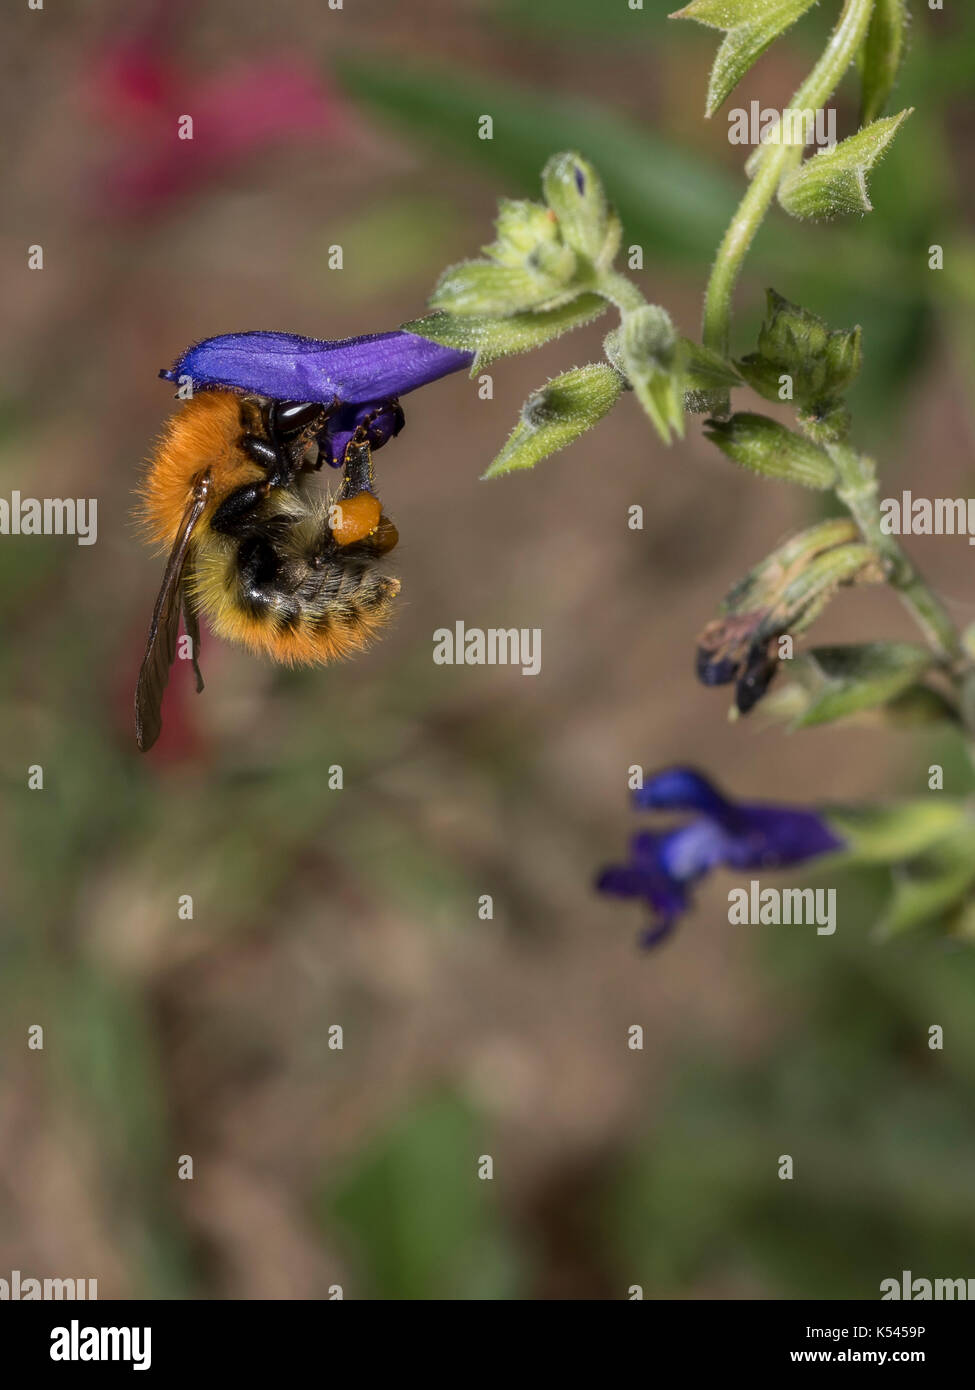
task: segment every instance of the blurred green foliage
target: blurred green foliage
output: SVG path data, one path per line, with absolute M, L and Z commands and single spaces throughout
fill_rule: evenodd
M 345 1292 L 346 1296 L 391 1299 L 511 1299 L 525 1296 L 516 1244 L 499 1204 L 495 1180 L 476 1176 L 483 1148 L 478 1144 L 476 1119 L 459 1097 L 448 1093 L 415 1101 L 407 1113 L 357 1155 L 348 1175 L 327 1185 L 318 1206 L 326 1231 L 338 1230 L 348 1244 L 361 1285 Z
M 963 949 L 924 943 L 878 949 L 862 928 L 881 912 L 887 891 L 883 876 L 863 872 L 829 879 L 836 891 L 841 928 L 810 950 L 801 933 L 777 932 L 764 948 L 767 1004 L 773 1027 L 750 1062 L 724 1064 L 713 1059 L 690 1063 L 654 1120 L 653 1133 L 625 1157 L 607 1208 L 622 1278 L 643 1285 L 645 1297 L 682 1297 L 703 1286 L 724 1295 L 836 1299 L 877 1299 L 881 1280 L 911 1269 L 928 1277 L 967 1277 L 975 1237 L 975 1216 L 969 1196 L 975 1177 L 975 1122 L 968 1099 L 975 1079 L 975 1039 L 970 1026 L 975 957 Z M 933 1024 L 944 1029 L 944 1051 L 927 1046 Z M 794 1178 L 778 1177 L 780 1155 L 792 1156 Z

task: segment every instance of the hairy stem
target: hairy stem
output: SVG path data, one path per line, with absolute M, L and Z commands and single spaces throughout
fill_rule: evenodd
M 896 539 L 882 529 L 878 497 L 878 485 L 874 463 L 844 442 L 826 446 L 838 472 L 836 494 L 846 507 L 857 524 L 864 538 L 887 565 L 889 582 L 917 621 L 929 644 L 954 676 L 959 676 L 967 658 L 955 625 L 941 601 L 922 578 Z
M 595 286 L 595 290 L 610 302 L 622 313 L 645 306 L 646 301 L 637 286 L 624 275 L 614 270 L 603 272 Z
M 796 148 L 786 143 L 768 144 L 750 185 L 725 234 L 712 269 L 706 294 L 702 340 L 706 346 L 726 357 L 729 349 L 732 297 L 744 258 L 767 212 L 788 163 Z M 797 110 L 817 110 L 825 104 L 844 76 L 864 37 L 870 20 L 874 0 L 846 0 L 842 14 L 817 65 L 792 99 L 791 108 Z

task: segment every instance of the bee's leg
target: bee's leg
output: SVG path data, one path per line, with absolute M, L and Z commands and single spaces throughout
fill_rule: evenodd
M 211 520 L 211 527 L 218 532 L 231 536 L 240 535 L 251 529 L 253 522 L 253 513 L 256 507 L 266 499 L 273 484 L 271 476 L 259 483 L 243 485 L 230 493 L 216 510 Z
M 305 452 L 314 437 L 323 430 L 329 415 L 338 403 L 326 406 L 321 403 L 271 400 L 268 405 L 266 418 L 268 433 L 276 459 L 276 465 L 272 478 L 272 485 L 289 487 L 292 483 L 295 473 L 302 469 Z
M 279 450 L 266 440 L 252 434 L 246 433 L 240 437 L 240 446 L 250 459 L 270 472 L 279 470 L 281 463 Z
M 343 481 L 338 495 L 340 500 L 348 499 L 362 492 L 369 492 L 373 491 L 374 473 L 371 448 L 364 428 L 360 427 L 346 448 L 345 452 Z

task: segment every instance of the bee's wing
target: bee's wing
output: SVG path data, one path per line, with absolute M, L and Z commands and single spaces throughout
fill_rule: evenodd
M 182 586 L 182 610 L 185 630 L 191 641 L 192 655 L 191 660 L 196 678 L 197 694 L 204 690 L 204 684 L 199 664 L 199 656 L 201 648 L 200 630 L 198 616 L 190 596 L 191 580 L 193 562 L 191 554 L 187 556 L 184 566 Z
M 161 702 L 176 652 L 183 580 L 193 531 L 204 510 L 210 492 L 210 478 L 207 474 L 196 481 L 193 494 L 182 519 L 166 568 L 161 588 L 154 608 L 144 657 L 138 680 L 135 699 L 136 738 L 140 750 L 147 751 L 155 742 L 161 730 Z M 187 615 L 187 630 L 192 640 L 199 691 L 202 687 L 197 660 L 199 635 L 196 617 L 184 599 L 184 610 Z

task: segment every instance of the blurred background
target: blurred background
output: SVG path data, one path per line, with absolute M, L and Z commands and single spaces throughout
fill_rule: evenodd
M 9 14 L 1 90 L 6 145 L 0 495 L 98 497 L 98 540 L 0 538 L 3 917 L 0 954 L 0 1275 L 96 1277 L 101 1298 L 306 1298 L 466 1299 L 645 1298 L 877 1298 L 880 1280 L 908 1268 L 932 1278 L 975 1274 L 974 964 L 969 950 L 940 941 L 871 939 L 887 884 L 864 873 L 838 883 L 840 930 L 729 929 L 724 875 L 663 950 L 639 954 L 640 909 L 594 896 L 590 882 L 634 831 L 626 770 L 693 761 L 736 795 L 813 803 L 923 793 L 929 762 L 944 762 L 949 791 L 968 785 L 959 749 L 945 740 L 833 726 L 799 735 L 725 719 L 727 697 L 693 681 L 694 638 L 730 585 L 790 531 L 817 518 L 809 496 L 741 474 L 691 427 L 684 446 L 665 451 L 630 398 L 587 438 L 530 474 L 479 483 L 528 392 L 562 369 L 598 357 L 608 319 L 532 356 L 496 363 L 492 401 L 460 374 L 406 398 L 407 428 L 376 460 L 384 499 L 401 532 L 399 619 L 372 652 L 330 671 L 280 671 L 203 635 L 204 696 L 178 662 L 154 752 L 136 753 L 130 702 L 163 563 L 138 541 L 132 489 L 172 400 L 156 373 L 194 339 L 244 328 L 280 329 L 329 338 L 391 328 L 420 314 L 439 270 L 489 241 L 497 196 L 535 196 L 544 159 L 573 146 L 597 164 L 645 262 L 640 285 L 696 335 L 706 270 L 743 186 L 742 150 L 701 113 L 716 34 L 666 20 L 667 3 L 599 5 L 587 0 L 284 1 L 274 6 L 94 3 Z M 888 491 L 967 497 L 971 486 L 975 257 L 971 235 L 975 14 L 917 6 L 912 49 L 895 102 L 918 107 L 873 181 L 873 216 L 817 229 L 772 214 L 751 255 L 738 298 L 735 350 L 751 349 L 767 284 L 842 326 L 863 322 L 867 365 L 853 399 L 857 439 L 881 458 Z M 432 632 L 456 622 L 543 629 L 542 673 L 432 665 Z M 819 52 L 837 4 L 824 4 L 759 62 L 730 104 L 783 106 Z M 844 593 L 816 629 L 819 642 L 914 634 L 890 594 Z M 908 543 L 962 625 L 975 619 L 970 550 L 961 536 Z M 841 135 L 853 127 L 858 97 L 852 75 L 837 100 Z M 945 271 L 927 270 L 927 246 L 945 246 Z M 174 138 L 182 113 L 194 115 L 194 142 Z M 482 113 L 494 115 L 494 141 L 475 138 Z M 781 1153 L 794 1156 L 796 1180 L 777 1179 Z M 944 1051 L 928 1051 L 929 1025 L 945 1028 Z M 30 764 L 43 765 L 44 790 L 26 789 Z M 645 507 L 645 530 L 626 528 L 631 505 Z M 44 271 L 27 270 L 27 247 L 40 244 Z M 494 1181 L 476 1178 L 482 1154 L 494 1157 Z

